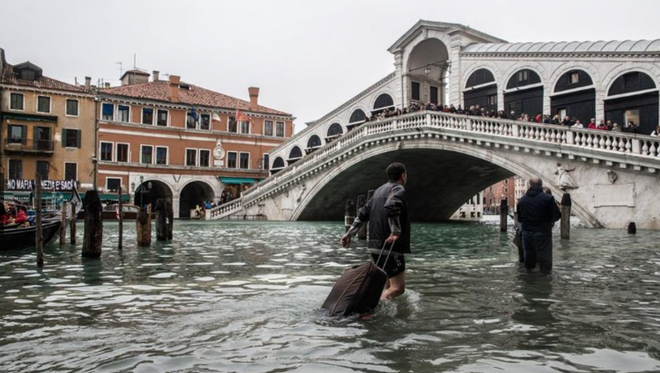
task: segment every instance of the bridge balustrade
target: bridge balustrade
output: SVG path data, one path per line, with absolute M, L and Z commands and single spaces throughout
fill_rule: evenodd
M 626 133 L 584 129 L 577 129 L 533 122 L 527 122 L 444 113 L 424 111 L 367 123 L 353 130 L 301 159 L 258 185 L 243 192 L 241 198 L 207 211 L 207 218 L 216 219 L 232 214 L 242 209 L 244 203 L 252 203 L 263 193 L 269 193 L 287 186 L 297 175 L 312 171 L 319 162 L 366 137 L 395 131 L 427 127 L 452 130 L 457 132 L 480 133 L 503 137 L 599 151 L 604 153 L 614 153 L 639 156 L 660 161 L 660 138 Z

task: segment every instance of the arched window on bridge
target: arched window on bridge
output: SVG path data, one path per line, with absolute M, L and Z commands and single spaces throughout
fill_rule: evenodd
M 658 93 L 656 84 L 653 79 L 646 73 L 636 71 L 634 72 L 629 72 L 618 77 L 609 88 L 607 96 L 605 100 L 605 119 L 623 126 L 631 121 L 639 126 L 638 133 L 645 134 L 650 134 L 658 123 Z
M 551 98 L 551 116 L 558 114 L 562 120 L 565 116 L 578 119 L 585 125 L 589 123 L 590 119 L 595 117 L 595 105 L 596 101 L 595 90 L 591 76 L 587 72 L 577 69 L 568 71 L 561 76 L 555 84 L 553 96 Z
M 274 174 L 278 172 L 283 168 L 285 167 L 285 165 L 284 161 L 281 157 L 277 157 L 273 162 L 271 169 L 271 174 Z
M 349 124 L 347 126 L 348 131 L 363 123 L 364 123 L 367 118 L 367 117 L 364 111 L 360 109 L 355 109 L 352 113 L 349 120 Z
M 497 85 L 493 73 L 487 69 L 482 68 L 473 72 L 468 78 L 464 92 L 464 102 L 463 106 L 467 108 L 478 105 L 489 110 L 497 110 Z
M 331 141 L 339 137 L 343 134 L 343 130 L 342 126 L 338 123 L 334 123 L 329 126 L 327 133 L 326 142 L 326 143 Z
M 392 98 L 389 94 L 385 93 L 383 93 L 378 96 L 374 104 L 373 110 L 372 113 L 375 114 L 379 113 L 384 110 L 387 109 L 392 108 L 394 107 L 394 103 Z
M 307 154 L 311 153 L 313 151 L 322 146 L 322 142 L 318 135 L 312 135 L 308 140 L 307 144 L 307 148 L 305 150 Z
M 290 165 L 294 163 L 298 160 L 302 158 L 302 152 L 299 146 L 294 146 L 291 150 L 287 161 L 289 166 Z
M 521 69 L 513 74 L 508 81 L 504 95 L 504 109 L 508 115 L 513 115 L 517 118 L 524 113 L 529 115 L 530 119 L 539 114 L 543 114 L 543 86 L 540 76 L 534 71 L 530 69 Z

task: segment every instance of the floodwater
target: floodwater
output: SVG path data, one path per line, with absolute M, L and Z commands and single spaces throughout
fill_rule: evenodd
M 210 222 L 176 222 L 174 241 L 136 249 L 134 225 L 128 223 L 123 253 L 116 250 L 117 226 L 107 222 L 102 260 L 80 260 L 80 246 L 47 246 L 44 270 L 36 270 L 34 254 L 26 251 L 0 252 L 0 372 L 527 372 L 660 372 L 660 232 L 641 231 L 631 237 L 622 230 L 593 230 L 574 227 L 570 242 L 561 242 L 555 235 L 555 270 L 551 277 L 524 273 L 517 262 L 517 252 L 510 244 L 512 233 L 500 234 L 493 224 L 413 224 L 413 254 L 407 257 L 408 292 L 396 300 L 382 302 L 372 320 L 332 320 L 317 311 L 336 279 L 347 266 L 368 260 L 363 241 L 348 250 L 339 248 L 338 241 L 343 228 L 341 223 Z

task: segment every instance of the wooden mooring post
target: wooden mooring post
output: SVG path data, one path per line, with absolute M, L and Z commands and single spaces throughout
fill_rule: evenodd
M 502 232 L 506 232 L 507 230 L 508 208 L 508 198 L 505 197 L 501 199 L 500 206 L 500 231 Z
M 76 222 L 77 218 L 76 213 L 76 204 L 77 203 L 73 202 L 70 204 L 71 208 L 71 212 L 72 216 L 70 222 L 69 221 L 70 227 L 70 244 L 75 245 L 76 243 Z
M 36 217 L 36 242 L 37 264 L 38 267 L 43 267 L 44 263 L 43 250 L 43 227 L 42 216 L 41 197 L 42 193 L 41 176 L 38 175 L 36 183 L 35 203 Z
M 118 208 L 117 214 L 118 224 L 118 250 L 122 250 L 123 248 L 123 215 L 124 217 L 123 209 L 122 192 L 122 188 L 123 187 L 119 186 L 118 191 L 118 204 L 117 208 Z
M 162 198 L 157 200 L 156 205 L 156 233 L 157 241 L 166 241 L 168 238 L 168 210 L 167 201 Z
M 84 220 L 84 232 L 82 252 L 82 257 L 87 258 L 100 258 L 102 251 L 103 223 L 102 218 L 103 210 L 98 191 L 94 190 L 86 191 L 84 202 L 85 217 Z
M 61 217 L 60 236 L 60 245 L 64 245 L 66 242 L 67 217 L 67 203 L 66 201 L 62 203 L 61 210 Z
M 137 244 L 138 247 L 149 247 L 151 244 L 151 206 L 152 205 L 148 204 L 146 210 L 140 209 L 137 216 L 136 222 Z
M 355 218 L 355 203 L 352 199 L 348 199 L 346 202 L 345 207 L 345 231 L 348 231 L 353 223 Z
M 358 213 L 361 208 L 365 206 L 366 202 L 366 196 L 364 195 L 360 195 L 357 197 L 356 212 L 356 216 L 358 216 Z M 366 240 L 367 237 L 366 224 L 363 224 L 358 231 L 357 234 L 358 239 L 365 240 Z
M 171 202 L 167 200 L 167 239 L 172 241 L 173 237 L 173 223 L 174 222 L 173 215 L 173 206 Z
M 572 202 L 571 197 L 569 193 L 564 193 L 561 200 L 560 207 L 561 214 L 562 214 L 560 226 L 560 231 L 561 239 L 570 240 L 570 219 Z

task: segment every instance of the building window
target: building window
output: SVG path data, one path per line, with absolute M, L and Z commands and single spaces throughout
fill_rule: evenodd
M 122 178 L 115 178 L 107 177 L 106 180 L 106 190 L 111 191 L 117 191 L 121 185 Z
M 76 129 L 62 129 L 62 143 L 63 147 L 70 148 L 81 148 L 81 131 Z
M 152 164 L 153 162 L 153 146 L 146 145 L 142 145 L 141 148 L 141 163 L 144 164 Z
M 125 105 L 118 105 L 118 121 L 127 123 L 130 122 L 130 117 L 129 115 L 130 111 L 130 107 Z
M 36 126 L 38 127 L 34 127 L 34 133 L 33 138 L 35 149 L 49 151 L 53 151 L 53 144 L 51 140 L 51 127 L 42 127 Z
M 10 109 L 15 110 L 24 110 L 24 95 L 19 93 L 11 93 L 10 96 Z
M 234 116 L 229 116 L 228 119 L 228 132 L 237 133 L 237 124 L 236 120 Z
M 11 159 L 9 162 L 9 178 L 18 180 L 23 179 L 22 168 L 22 160 L 18 159 Z
M 273 136 L 273 121 L 267 120 L 264 123 L 264 135 L 267 136 Z
M 569 84 L 577 84 L 579 81 L 579 74 L 578 72 L 574 72 L 569 75 L 569 80 L 570 78 Z
M 116 160 L 117 162 L 128 163 L 129 161 L 129 144 L 123 143 L 117 143 L 116 146 Z
M 49 171 L 50 165 L 48 161 L 37 161 L 36 164 L 36 176 L 37 178 L 41 177 L 42 180 L 48 180 L 49 178 Z
M 197 150 L 195 149 L 186 149 L 186 153 L 185 165 L 188 166 L 196 166 L 197 164 Z
M 101 161 L 113 161 L 112 153 L 113 151 L 113 143 L 109 142 L 101 142 L 100 149 L 100 155 Z
M 641 124 L 640 123 L 640 110 L 638 109 L 633 109 L 631 110 L 626 110 L 624 113 L 624 118 L 626 125 L 631 121 L 637 125 Z
M 276 125 L 276 136 L 279 137 L 284 137 L 285 135 L 284 126 L 284 122 L 277 122 Z
M 199 152 L 199 166 L 202 167 L 210 167 L 210 150 L 204 149 L 200 149 Z
M 529 79 L 529 75 L 527 70 L 523 70 L 523 71 L 518 72 L 518 80 L 521 81 L 526 81 Z
M 107 103 L 103 103 L 102 106 L 102 120 L 112 121 L 113 120 L 114 108 L 114 104 Z
M 264 170 L 268 170 L 269 168 L 269 154 L 264 154 L 263 156 L 263 160 L 262 167 Z
M 39 112 L 46 113 L 50 113 L 51 109 L 50 108 L 51 102 L 51 98 L 47 96 L 38 96 L 37 103 L 37 111 Z
M 508 194 L 508 187 L 505 187 L 504 190 L 505 194 Z
M 153 125 L 153 117 L 154 112 L 153 108 L 142 108 L 142 124 L 149 125 Z
M 200 129 L 205 130 L 209 130 L 210 128 L 210 114 L 200 114 Z
M 157 113 L 157 125 L 160 126 L 167 126 L 168 124 L 168 112 L 167 110 L 159 109 Z
M 250 160 L 250 154 L 248 153 L 240 153 L 240 163 L 239 168 L 244 169 L 249 169 L 250 167 L 249 158 Z
M 67 163 L 69 162 L 65 163 L 65 180 L 73 180 L 77 181 L 78 180 L 77 173 L 77 164 L 75 163 Z
M 188 112 L 186 116 L 186 128 L 189 129 L 196 129 L 197 127 L 198 117 L 197 113 L 193 111 L 194 112 Z
M 156 164 L 159 165 L 167 165 L 168 163 L 168 148 L 166 147 L 156 147 Z
M 227 155 L 227 167 L 230 168 L 236 168 L 237 166 L 237 153 L 235 152 L 228 152 Z
M 240 124 L 240 132 L 243 134 L 249 134 L 250 132 L 250 122 L 248 121 L 241 121 Z
M 78 100 L 71 99 L 67 99 L 66 102 L 66 115 L 71 116 L 78 116 L 78 107 L 79 103 Z
M 411 91 L 412 100 L 414 100 L 419 101 L 420 99 L 421 94 L 420 96 L 421 91 L 420 87 L 420 83 L 416 82 L 412 82 L 412 93 Z
M 26 144 L 27 138 L 27 126 L 21 125 L 8 125 L 8 135 L 7 142 L 9 143 L 22 144 Z

